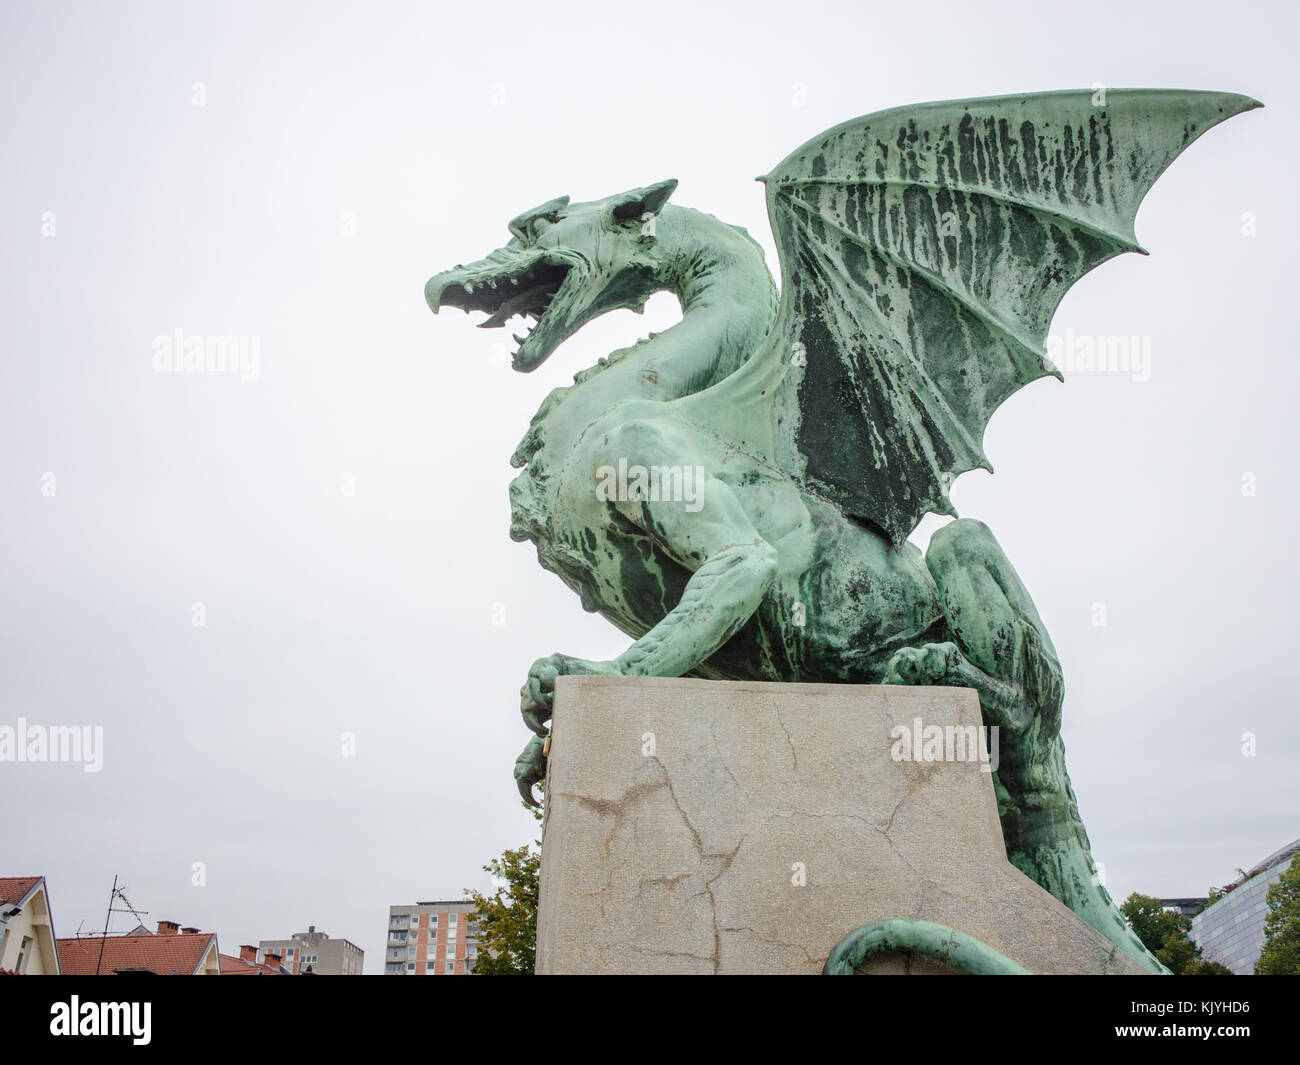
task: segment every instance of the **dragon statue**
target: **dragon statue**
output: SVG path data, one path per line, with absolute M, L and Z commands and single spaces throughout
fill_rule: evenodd
M 534 321 L 512 356 L 515 370 L 533 371 L 586 322 L 618 307 L 640 311 L 652 293 L 672 291 L 682 304 L 680 323 L 607 356 L 546 397 L 511 461 L 524 470 L 510 485 L 513 539 L 534 541 L 541 563 L 635 642 L 612 662 L 552 654 L 533 663 L 522 691 L 523 720 L 535 734 L 515 768 L 526 801 L 545 770 L 543 744 L 557 675 L 591 674 L 876 684 L 963 685 L 977 691 L 986 723 L 1000 728 L 1001 759 L 993 781 L 1009 859 L 1057 899 L 1153 972 L 1165 971 L 1128 927 L 1098 877 L 1066 769 L 1061 734 L 1063 683 L 1059 658 L 1028 593 L 986 525 L 956 516 L 947 493 L 956 475 L 988 464 L 981 438 L 994 409 L 1029 381 L 1060 373 L 1045 358 L 1046 331 L 1062 297 L 1084 274 L 1122 252 L 1140 251 L 1132 224 L 1145 192 L 1183 149 L 1215 124 L 1260 104 L 1244 96 L 1201 91 L 1113 90 L 1058 92 L 913 105 L 856 118 L 815 137 L 762 178 L 783 280 L 778 294 L 759 246 L 743 228 L 668 202 L 677 184 L 670 179 L 590 203 L 556 198 L 511 220 L 509 242 L 483 259 L 436 275 L 425 285 L 428 304 L 486 312 L 482 327 L 500 327 L 518 315 Z M 953 953 L 952 929 L 894 922 L 864 928 L 840 946 L 838 966 L 892 942 L 945 957 Z M 927 511 L 956 518 L 935 532 L 924 555 L 906 539 Z

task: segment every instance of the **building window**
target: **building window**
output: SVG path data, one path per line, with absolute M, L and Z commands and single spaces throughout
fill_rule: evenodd
M 20 948 L 15 965 L 15 971 L 19 973 L 25 973 L 25 962 L 29 959 L 30 949 L 33 941 L 31 937 L 24 936 L 21 941 Z

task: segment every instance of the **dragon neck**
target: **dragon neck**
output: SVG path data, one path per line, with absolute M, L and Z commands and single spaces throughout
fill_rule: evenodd
M 790 377 L 796 388 L 803 375 L 802 366 L 791 347 L 772 331 L 779 298 L 774 282 L 761 261 L 763 303 L 762 328 L 748 335 L 740 358 L 718 360 L 714 376 L 697 387 L 681 394 L 677 408 L 683 416 L 710 428 L 738 448 L 765 462 L 779 461 L 780 439 L 776 427 L 783 417 L 798 415 L 790 409 L 794 392 L 787 384 Z M 735 298 L 734 291 L 722 289 L 717 293 L 723 300 Z M 754 244 L 746 232 L 739 230 L 746 242 Z M 757 282 L 744 290 L 758 292 Z
M 692 209 L 666 205 L 655 219 L 655 243 L 639 298 L 661 291 L 673 292 L 682 307 L 682 319 L 670 328 L 617 351 L 575 375 L 575 385 L 553 391 L 535 415 L 528 432 L 511 459 L 516 468 L 530 464 L 550 437 L 568 442 L 570 433 L 581 431 L 595 416 L 621 400 L 638 397 L 667 401 L 680 399 L 710 388 L 733 374 L 759 349 L 775 315 L 778 293 L 759 246 L 744 230 Z
M 658 399 L 674 399 L 699 391 L 727 377 L 754 352 L 770 325 L 776 306 L 776 290 L 759 245 L 743 230 L 697 210 L 667 204 L 655 219 L 654 269 L 646 292 L 670 291 L 679 299 L 683 319 L 668 329 L 615 353 L 576 378 L 581 385 L 610 365 L 631 362 L 654 375 Z
M 756 342 L 767 329 L 776 308 L 776 290 L 761 248 L 743 228 L 724 223 L 712 215 L 697 210 L 669 205 L 662 211 L 657 225 L 663 265 L 658 276 L 660 286 L 677 294 L 685 317 L 712 314 L 726 319 L 736 332 L 734 337 L 720 337 L 720 346 L 745 347 L 743 341 Z M 751 353 L 752 348 L 741 351 L 742 358 Z

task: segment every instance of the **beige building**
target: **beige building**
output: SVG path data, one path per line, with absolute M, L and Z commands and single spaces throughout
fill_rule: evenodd
M 473 918 L 475 910 L 474 903 L 462 900 L 425 902 L 390 907 L 386 944 L 384 973 L 392 975 L 466 975 L 472 972 L 478 953 L 478 927 Z
M 294 934 L 292 938 L 284 940 L 261 940 L 257 949 L 256 962 L 264 963 L 272 956 L 279 956 L 279 963 L 292 974 L 301 974 L 309 971 L 318 975 L 362 975 L 364 951 L 346 939 L 334 939 L 324 933 L 317 932 L 313 924 L 306 932 Z
M 0 878 L 0 971 L 34 975 L 59 975 L 61 971 L 56 937 L 44 878 L 40 876 Z

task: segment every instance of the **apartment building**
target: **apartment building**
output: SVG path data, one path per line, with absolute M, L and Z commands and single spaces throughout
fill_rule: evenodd
M 466 975 L 472 972 L 478 953 L 477 924 L 474 920 L 474 903 L 462 900 L 420 902 L 412 905 L 390 906 L 387 934 L 384 973 L 390 975 Z
M 260 940 L 255 962 L 264 964 L 269 957 L 280 957 L 280 964 L 292 974 L 301 974 L 309 971 L 317 975 L 361 975 L 365 951 L 345 939 L 335 939 L 317 930 L 312 924 L 306 932 L 296 933 L 288 940 Z

